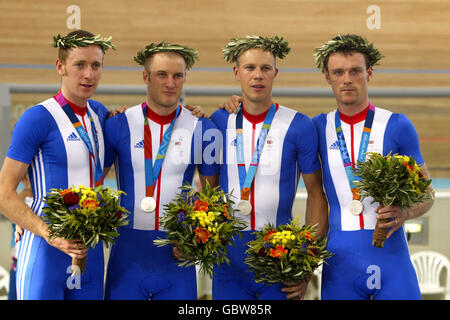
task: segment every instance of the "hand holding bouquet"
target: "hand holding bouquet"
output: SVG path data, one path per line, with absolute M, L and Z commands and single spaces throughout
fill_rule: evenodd
M 61 237 L 71 240 L 81 240 L 85 247 L 94 247 L 102 240 L 107 248 L 112 243 L 118 235 L 117 229 L 128 224 L 126 210 L 119 203 L 119 195 L 124 192 L 112 190 L 103 186 L 98 186 L 94 188 L 89 188 L 82 186 L 65 189 L 51 189 L 51 192 L 42 200 L 48 205 L 43 208 L 44 218 L 48 225 L 50 238 Z M 86 258 L 82 259 L 72 258 L 72 263 L 75 273 L 75 265 L 83 273 L 85 269 Z
M 241 236 L 241 231 L 246 228 L 246 223 L 236 218 L 233 212 L 232 203 L 227 194 L 217 188 L 212 188 L 207 184 L 200 193 L 191 186 L 184 186 L 180 188 L 182 192 L 176 196 L 173 202 L 166 205 L 166 214 L 160 218 L 160 224 L 167 232 L 167 239 L 158 239 L 153 242 L 158 246 L 173 245 L 177 247 L 183 259 L 178 265 L 188 267 L 198 263 L 203 271 L 212 277 L 214 265 L 219 265 L 224 262 L 229 263 L 227 256 L 228 250 L 227 245 L 232 243 L 235 236 Z
M 354 182 L 362 198 L 373 197 L 373 202 L 377 202 L 384 206 L 398 206 L 401 208 L 407 208 L 426 201 L 432 199 L 433 195 L 432 191 L 429 187 L 431 183 L 431 179 L 427 179 L 422 173 L 420 168 L 412 157 L 405 156 L 396 154 L 384 156 L 378 153 L 368 153 L 367 159 L 363 162 L 358 161 L 355 175 L 362 180 Z M 375 227 L 372 244 L 376 247 L 383 248 L 388 229 L 378 227 L 380 223 L 384 223 L 389 221 L 389 219 L 379 219 Z
M 264 226 L 263 230 L 255 233 L 256 239 L 248 243 L 247 255 L 245 262 L 249 268 L 255 275 L 255 282 L 262 282 L 269 285 L 284 282 L 296 282 L 306 279 L 326 259 L 333 255 L 326 250 L 325 240 L 317 238 L 315 226 L 301 226 L 297 220 L 292 220 L 288 225 L 280 225 L 276 228 L 271 224 Z

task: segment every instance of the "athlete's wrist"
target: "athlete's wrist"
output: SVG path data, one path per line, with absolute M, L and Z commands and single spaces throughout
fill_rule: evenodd
M 402 212 L 404 221 L 409 220 L 410 218 L 410 216 L 408 208 L 402 208 Z

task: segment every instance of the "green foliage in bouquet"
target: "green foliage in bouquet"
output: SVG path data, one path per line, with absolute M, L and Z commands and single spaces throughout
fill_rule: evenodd
M 255 276 L 255 282 L 269 285 L 284 282 L 294 282 L 306 279 L 319 265 L 334 254 L 326 251 L 326 240 L 317 238 L 315 226 L 300 226 L 300 223 L 294 219 L 288 224 L 284 225 L 280 225 L 276 228 L 271 224 L 264 226 L 263 230 L 255 233 L 256 239 L 252 241 L 248 242 L 247 256 L 244 261 Z
M 179 188 L 183 191 L 171 202 L 164 207 L 166 212 L 160 219 L 160 225 L 167 231 L 167 239 L 154 239 L 154 244 L 158 246 L 173 245 L 178 248 L 183 258 L 177 265 L 188 267 L 198 263 L 202 271 L 212 277 L 213 267 L 224 262 L 229 263 L 227 245 L 233 245 L 233 238 L 237 236 L 241 237 L 241 231 L 246 228 L 246 223 L 235 216 L 229 195 L 219 189 L 210 187 L 208 183 L 200 192 L 188 185 Z
M 69 240 L 81 240 L 87 248 L 88 246 L 95 247 L 100 241 L 104 242 L 106 247 L 113 243 L 116 237 L 119 236 L 117 229 L 128 224 L 127 217 L 127 210 L 120 206 L 119 199 L 119 195 L 124 192 L 115 190 L 102 186 L 98 186 L 94 188 L 89 188 L 82 186 L 62 190 L 60 189 L 51 189 L 51 192 L 42 200 L 48 205 L 43 208 L 44 218 L 49 226 L 50 238 L 59 237 L 63 237 Z
M 377 202 L 384 206 L 398 206 L 403 208 L 410 207 L 414 205 L 432 199 L 432 193 L 429 187 L 431 183 L 431 179 L 427 179 L 422 173 L 414 158 L 397 154 L 384 156 L 378 153 L 374 153 L 368 152 L 367 159 L 363 162 L 358 161 L 355 175 L 361 179 L 360 181 L 355 181 L 355 185 L 359 192 L 362 198 L 371 197 L 374 199 L 372 203 Z

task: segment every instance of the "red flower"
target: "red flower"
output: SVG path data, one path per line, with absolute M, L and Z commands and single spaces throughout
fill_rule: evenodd
M 310 252 L 313 256 L 317 256 L 318 254 L 318 249 L 316 248 L 312 248 L 311 250 L 310 248 Z
M 283 255 L 283 254 L 287 254 L 288 251 L 285 248 L 284 250 L 284 246 L 278 245 L 276 245 L 276 249 L 270 249 L 270 256 L 276 258 L 276 257 L 281 259 Z
M 258 256 L 263 257 L 266 255 L 266 251 L 264 247 L 262 247 L 258 252 Z
M 116 217 L 116 218 L 120 219 L 123 213 L 120 209 L 119 211 L 117 211 L 115 215 Z
M 194 211 L 205 211 L 205 213 L 208 209 L 208 206 L 209 204 L 210 203 L 199 200 L 196 200 L 194 204 Z
M 269 241 L 269 238 L 274 234 L 278 232 L 274 230 L 272 230 L 268 232 L 264 239 L 264 241 L 267 241 L 265 242 Z
M 74 192 L 70 191 L 71 192 L 65 192 L 63 196 L 63 199 L 66 205 L 71 206 L 79 203 L 79 198 Z
M 207 242 L 210 236 L 210 233 L 205 229 L 201 227 L 197 227 L 194 231 L 196 236 L 196 242 L 198 243 L 202 242 L 203 243 Z
M 412 165 L 407 162 L 403 162 L 403 166 L 408 169 L 412 172 L 414 171 L 414 169 Z

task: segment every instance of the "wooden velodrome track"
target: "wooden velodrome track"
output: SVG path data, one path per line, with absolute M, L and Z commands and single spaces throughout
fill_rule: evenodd
M 185 44 L 199 49 L 200 60 L 188 74 L 186 86 L 237 86 L 229 65 L 224 62 L 221 50 L 230 38 L 250 34 L 279 35 L 289 40 L 292 50 L 285 60 L 277 63 L 281 69 L 275 85 L 279 87 L 328 87 L 323 75 L 314 70 L 313 49 L 338 33 L 355 33 L 363 35 L 373 41 L 386 57 L 376 71 L 370 87 L 388 88 L 397 87 L 449 87 L 450 81 L 450 1 L 415 1 L 411 0 L 369 1 L 346 0 L 334 1 L 266 0 L 145 0 L 122 1 L 116 0 L 76 1 L 26 0 L 0 1 L 0 83 L 57 84 L 59 80 L 54 68 L 56 50 L 50 46 L 53 34 L 69 32 L 66 21 L 72 14 L 65 11 L 72 3 L 80 6 L 81 28 L 104 35 L 112 35 L 117 51 L 108 51 L 105 57 L 105 68 L 101 84 L 142 85 L 141 73 L 132 59 L 138 49 L 154 41 L 165 41 Z M 450 177 L 450 98 L 373 98 L 372 102 L 378 106 L 406 114 L 413 122 L 420 136 L 422 151 L 433 177 Z M 278 98 L 274 97 L 276 101 L 311 116 L 328 111 L 336 106 L 333 98 Z M 48 95 L 12 94 L 13 120 L 27 107 L 46 99 Z M 144 97 L 130 96 L 95 96 L 109 107 L 122 104 L 134 105 L 142 101 Z M 202 105 L 205 110 L 212 113 L 225 97 L 188 97 L 186 103 Z M 380 9 L 380 29 L 369 29 L 367 23 L 373 13 L 366 10 L 374 4 Z

